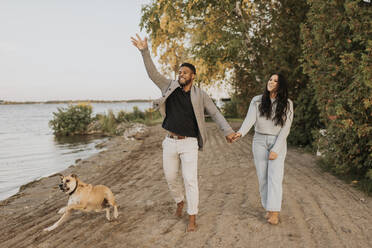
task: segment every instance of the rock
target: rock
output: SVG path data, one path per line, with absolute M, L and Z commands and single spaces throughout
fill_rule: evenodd
M 153 208 L 155 204 L 153 201 L 149 200 L 148 199 L 145 203 L 145 210 L 147 211 Z
M 132 124 L 127 122 L 123 122 L 121 123 L 117 126 L 115 131 L 116 135 L 120 135 L 124 134 L 125 130 L 131 127 L 132 125 Z
M 141 139 L 147 135 L 148 131 L 148 129 L 146 125 L 139 123 L 133 123 L 131 127 L 130 127 L 125 130 L 123 135 L 126 140 L 130 140 L 137 139 L 137 140 Z
M 353 232 L 349 229 L 342 226 L 341 229 L 341 230 L 346 233 L 350 233 Z
M 87 132 L 89 134 L 101 133 L 102 132 L 101 129 L 102 131 L 102 126 L 99 120 L 94 120 L 96 121 L 93 121 L 88 125 Z
M 145 207 L 150 207 L 154 206 L 155 203 L 153 201 L 149 200 L 147 200 L 145 204 L 147 206 Z
M 321 151 L 319 148 L 319 144 L 317 144 L 318 150 L 317 148 L 316 156 L 320 156 L 324 157 L 324 151 Z M 326 137 L 327 134 L 326 129 L 320 129 L 319 132 L 321 136 Z

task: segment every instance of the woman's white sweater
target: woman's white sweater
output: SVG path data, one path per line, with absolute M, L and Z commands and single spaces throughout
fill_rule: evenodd
M 276 141 L 274 145 L 271 150 L 279 155 L 280 149 L 286 145 L 286 139 L 289 133 L 293 118 L 293 102 L 288 99 L 289 105 L 287 112 L 287 118 L 283 126 L 279 125 L 275 125 L 274 121 L 270 118 L 268 119 L 264 116 L 260 116 L 259 108 L 260 102 L 261 104 L 262 95 L 258 95 L 253 98 L 251 102 L 249 107 L 248 112 L 243 123 L 238 132 L 245 136 L 249 131 L 254 124 L 255 126 L 255 131 L 262 134 L 273 135 L 278 136 Z M 272 115 L 273 117 L 275 112 L 276 106 L 276 102 L 272 100 Z

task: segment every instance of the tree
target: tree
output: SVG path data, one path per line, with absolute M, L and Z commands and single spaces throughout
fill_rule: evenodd
M 321 120 L 325 123 L 326 131 L 326 136 L 320 138 L 319 144 L 325 155 L 325 159 L 335 172 L 339 174 L 352 174 L 362 176 L 366 175 L 372 168 L 372 82 L 372 4 L 361 1 L 349 0 L 316 1 L 309 1 L 311 7 L 307 15 L 307 21 L 302 25 L 303 53 L 303 62 L 304 72 L 308 75 L 314 89 Z

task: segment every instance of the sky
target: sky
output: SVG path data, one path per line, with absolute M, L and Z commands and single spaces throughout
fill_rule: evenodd
M 144 67 L 142 58 L 137 48 L 132 45 L 130 37 L 138 33 L 143 37 L 147 34 L 140 30 L 141 9 L 144 4 L 149 4 L 152 0 L 15 0 L 0 0 L 0 100 L 11 101 L 83 100 L 120 100 L 143 99 L 155 99 L 161 96 L 160 90 L 149 79 Z M 226 90 L 215 88 L 208 91 L 214 98 L 226 97 Z M 155 63 L 160 70 L 159 65 L 154 57 Z
M 143 4 L 149 4 L 151 0 L 138 0 L 132 1 L 112 0 L 0 0 L 0 100 L 15 101 L 77 100 L 82 99 L 109 100 L 154 99 L 160 96 L 160 90 L 151 82 L 146 73 L 140 53 L 130 42 L 130 37 L 138 33 L 142 36 L 146 33 L 140 31 L 141 8 Z

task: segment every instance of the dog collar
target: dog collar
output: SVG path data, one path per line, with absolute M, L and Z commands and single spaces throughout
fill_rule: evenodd
M 78 186 L 78 181 L 76 181 L 76 186 L 73 191 L 69 193 L 70 196 L 75 192 Z

